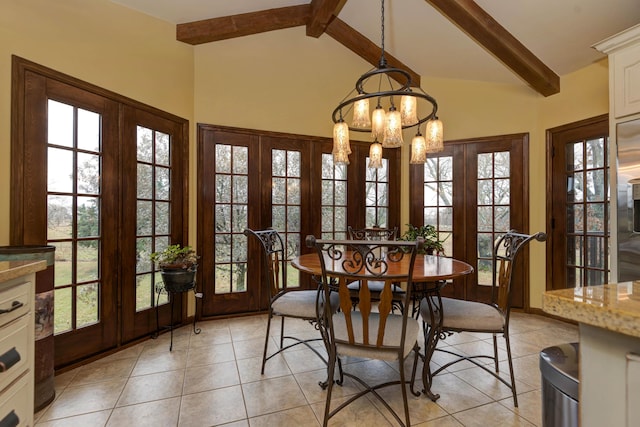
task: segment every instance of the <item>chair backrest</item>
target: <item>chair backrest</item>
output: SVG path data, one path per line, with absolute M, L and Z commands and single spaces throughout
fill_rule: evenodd
M 244 230 L 244 235 L 248 237 L 252 235 L 256 237 L 262 245 L 264 256 L 263 269 L 264 267 L 264 279 L 266 279 L 270 297 L 274 296 L 287 287 L 287 274 L 285 249 L 283 241 L 281 237 L 277 231 L 271 228 L 263 230 L 253 230 L 248 228 Z
M 331 292 L 337 292 L 340 299 L 340 321 L 345 323 L 337 326 L 346 329 L 348 339 L 340 341 L 334 335 L 334 319 L 329 307 L 325 304 L 325 317 L 332 342 L 342 342 L 346 344 L 380 348 L 404 348 L 404 333 L 411 308 L 412 272 L 418 250 L 424 242 L 422 238 L 414 242 L 384 240 L 380 241 L 358 240 L 318 240 L 313 236 L 307 236 L 306 241 L 307 246 L 316 249 L 322 269 L 322 284 L 325 300 L 329 300 Z M 399 346 L 389 346 L 385 337 L 385 326 L 390 316 L 402 316 L 403 335 Z M 391 287 L 392 283 L 406 280 L 407 284 L 403 311 L 401 315 L 391 313 L 393 297 Z M 380 293 L 377 311 L 373 310 L 371 295 L 366 281 L 384 281 L 384 290 Z M 353 300 L 347 284 L 357 280 L 365 285 L 359 287 L 358 311 L 353 310 Z
M 528 243 L 534 239 L 541 242 L 546 240 L 546 235 L 543 231 L 530 235 L 519 233 L 513 229 L 499 237 L 494 247 L 493 254 L 493 276 L 492 301 L 508 316 L 511 306 L 511 294 L 513 275 L 513 268 L 519 254 L 521 254 Z
M 359 229 L 355 229 L 348 225 L 348 234 L 350 239 L 355 240 L 396 240 L 398 227 L 386 228 L 378 228 L 378 227 Z

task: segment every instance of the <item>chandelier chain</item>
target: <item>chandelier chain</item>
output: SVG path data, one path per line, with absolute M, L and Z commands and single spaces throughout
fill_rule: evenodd
M 385 11 L 384 0 L 381 0 L 381 55 L 379 67 L 382 68 L 386 67 L 387 63 L 386 64 L 386 59 L 384 54 L 385 52 Z

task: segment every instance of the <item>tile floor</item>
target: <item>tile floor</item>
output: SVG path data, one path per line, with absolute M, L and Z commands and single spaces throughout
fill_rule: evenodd
M 169 352 L 169 333 L 56 376 L 56 400 L 36 414 L 36 427 L 161 426 L 252 426 L 320 426 L 326 393 L 316 384 L 327 374 L 322 363 L 309 349 L 291 350 L 269 361 L 264 375 L 260 375 L 261 354 L 266 326 L 266 315 L 200 322 L 201 333 L 195 336 L 190 325 L 175 330 L 173 351 Z M 540 350 L 551 345 L 578 340 L 577 326 L 538 316 L 513 313 L 511 326 L 512 346 L 517 383 L 519 407 L 515 409 L 508 389 L 478 367 L 460 364 L 435 378 L 433 390 L 442 396 L 435 404 L 424 397 L 409 397 L 412 426 L 541 426 L 541 382 L 538 364 Z M 397 424 L 375 398 L 370 396 L 359 399 L 331 420 L 330 426 L 384 426 Z M 451 345 L 464 352 L 491 348 L 489 335 L 459 334 L 448 338 L 442 345 Z M 368 377 L 382 378 L 396 375 L 396 367 L 380 361 L 350 360 L 350 368 Z M 316 334 L 313 328 L 303 321 L 287 320 L 287 331 L 303 335 Z M 339 402 L 357 390 L 355 383 L 348 382 L 343 386 L 334 388 L 335 401 Z M 402 403 L 398 388 L 390 388 L 382 392 L 400 412 Z M 271 347 L 275 348 L 280 328 L 272 328 Z M 446 353 L 435 352 L 433 363 L 444 362 Z

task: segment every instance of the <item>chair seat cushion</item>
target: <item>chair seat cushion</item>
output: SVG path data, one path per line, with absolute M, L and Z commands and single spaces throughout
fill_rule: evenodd
M 503 314 L 497 307 L 484 303 L 447 298 L 442 298 L 443 329 L 476 331 L 481 332 L 485 331 L 487 332 L 502 331 L 505 321 Z M 430 316 L 429 307 L 426 299 L 422 299 L 420 307 L 421 316 L 426 323 L 430 325 Z
M 383 281 L 369 281 L 368 283 L 369 291 L 379 293 L 383 290 L 385 282 Z M 352 291 L 359 291 L 360 287 L 360 282 L 356 281 L 348 284 L 347 288 Z M 392 283 L 391 287 L 392 293 L 398 293 L 402 294 L 407 293 L 398 285 Z
M 371 313 L 369 317 L 369 346 L 353 345 L 348 344 L 348 336 L 344 312 L 338 312 L 333 317 L 334 334 L 337 344 L 338 355 L 365 358 L 370 358 L 394 361 L 398 359 L 398 348 L 401 342 L 402 322 L 404 318 L 400 315 L 389 314 L 386 321 L 383 346 L 389 347 L 394 345 L 397 349 L 382 348 L 376 348 L 378 327 L 380 319 L 379 313 Z M 403 353 L 403 358 L 407 356 L 413 348 L 417 340 L 420 328 L 417 320 L 410 317 L 407 320 L 406 338 Z M 356 343 L 363 343 L 362 313 L 358 311 L 351 311 L 352 322 L 354 331 L 354 338 Z
M 316 307 L 318 292 L 315 290 L 291 290 L 280 294 L 271 304 L 273 314 L 308 319 L 317 319 Z M 330 303 L 332 312 L 336 312 L 339 306 L 339 297 L 337 293 L 332 293 L 330 297 Z M 322 303 L 324 300 L 324 294 L 320 293 L 320 299 L 321 303 L 320 312 L 323 310 Z

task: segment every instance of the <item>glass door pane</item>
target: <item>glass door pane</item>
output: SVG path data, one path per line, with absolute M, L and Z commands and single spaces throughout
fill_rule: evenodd
M 389 228 L 389 159 L 382 158 L 382 168 L 366 168 L 365 191 L 365 228 Z M 365 164 L 369 165 L 369 159 L 367 156 Z
M 323 239 L 346 239 L 347 221 L 347 166 L 342 164 L 340 165 L 334 165 L 333 160 L 333 155 L 329 153 L 322 153 L 322 169 L 321 173 L 322 179 L 321 201 L 322 219 L 321 229 Z
M 100 271 L 102 266 L 100 252 L 102 241 L 101 212 L 102 188 L 101 115 L 69 104 L 50 99 L 47 103 L 48 119 L 47 163 L 47 244 L 56 246 L 55 267 L 55 314 L 54 333 L 58 334 L 72 331 L 98 323 L 102 315 L 99 304 L 102 286 Z
M 566 171 L 566 218 L 567 244 L 566 287 L 597 285 L 608 282 L 608 220 L 609 196 L 607 144 L 605 137 L 574 141 L 565 145 Z
M 158 266 L 150 262 L 150 254 L 164 250 L 170 245 L 171 239 L 171 169 L 170 152 L 171 138 L 168 134 L 138 125 L 136 129 L 136 232 L 136 261 L 135 310 L 139 311 L 155 307 L 156 303 L 163 304 L 168 303 L 168 295 L 160 291 L 162 287 L 162 281 Z
M 285 245 L 285 254 L 288 260 L 300 255 L 301 243 L 301 222 L 302 204 L 301 181 L 301 152 L 296 150 L 271 149 L 271 195 L 272 227 L 278 231 L 282 237 Z M 299 287 L 299 272 L 288 264 L 287 287 Z
M 248 227 L 248 175 L 249 171 L 248 162 L 248 148 L 243 146 L 234 146 L 226 144 L 216 144 L 215 149 L 215 183 L 214 228 L 213 239 L 215 243 L 214 247 L 215 291 L 217 295 L 247 292 L 247 238 L 243 233 L 244 229 Z

